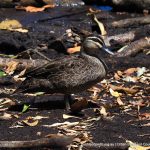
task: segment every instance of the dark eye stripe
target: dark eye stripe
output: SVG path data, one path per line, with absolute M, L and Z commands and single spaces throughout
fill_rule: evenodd
M 103 46 L 105 46 L 105 44 L 102 38 L 101 37 L 97 37 L 93 36 L 94 37 L 88 37 L 87 40 L 91 40 Z
M 104 46 L 99 42 L 96 42 L 90 39 L 89 39 L 85 41 L 93 43 L 95 43 L 95 45 L 96 45 L 100 48 Z

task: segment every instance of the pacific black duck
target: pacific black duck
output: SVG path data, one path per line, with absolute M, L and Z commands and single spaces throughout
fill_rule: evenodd
M 98 82 L 105 77 L 107 72 L 107 68 L 105 64 L 100 57 L 101 57 L 101 50 L 104 50 L 111 54 L 114 54 L 109 50 L 107 49 L 104 42 L 101 37 L 97 36 L 89 36 L 91 37 L 87 37 L 83 43 L 80 53 L 73 55 L 71 55 L 65 56 L 48 63 L 47 65 L 44 65 L 26 73 L 25 76 L 27 77 L 25 81 L 24 80 L 18 89 L 17 89 L 15 93 L 18 92 L 35 92 L 39 91 L 47 93 L 61 93 L 65 94 L 66 104 L 67 108 L 69 108 L 68 104 L 72 102 L 71 101 L 70 94 L 80 92 L 85 90 L 89 88 Z

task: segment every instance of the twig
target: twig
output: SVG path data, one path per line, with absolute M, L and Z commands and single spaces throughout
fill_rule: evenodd
M 60 147 L 64 148 L 70 144 L 71 144 L 71 143 L 73 139 L 73 137 L 69 136 L 62 136 L 54 134 L 51 135 L 51 136 L 47 138 L 43 138 L 35 140 L 23 141 L 0 141 L 0 148 L 28 148 L 39 147 L 43 147 L 56 148 Z

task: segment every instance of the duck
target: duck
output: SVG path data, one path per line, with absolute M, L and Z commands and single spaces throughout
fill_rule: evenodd
M 101 51 L 103 50 L 112 55 L 113 55 L 113 52 L 107 48 L 101 36 L 89 36 L 83 41 L 80 52 L 73 55 L 67 55 L 49 62 L 45 65 L 36 68 L 31 71 L 25 73 L 24 75 L 26 78 L 20 85 L 16 90 L 15 93 L 21 92 L 24 93 L 31 93 L 40 91 L 41 92 L 52 94 L 56 93 L 60 93 L 64 94 L 64 98 L 67 110 L 70 110 L 70 104 L 71 106 L 73 100 L 71 96 L 71 94 L 80 93 L 78 92 L 84 91 L 91 87 L 100 81 L 106 76 L 107 72 L 107 66 L 101 57 Z

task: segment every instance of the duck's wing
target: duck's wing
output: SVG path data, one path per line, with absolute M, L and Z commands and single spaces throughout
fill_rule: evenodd
M 57 74 L 61 74 L 61 72 L 64 72 L 69 69 L 73 69 L 75 65 L 77 67 L 80 67 L 78 66 L 83 65 L 83 61 L 85 61 L 81 59 L 79 55 L 74 55 L 72 56 L 66 56 L 59 59 L 55 59 L 54 61 L 49 62 L 45 65 L 43 65 L 32 70 L 28 72 L 26 72 L 24 76 L 28 77 L 37 78 L 43 78 L 45 79 L 55 75 L 56 76 Z
M 79 92 L 88 88 L 96 83 L 106 75 L 105 69 L 102 63 L 100 63 L 98 59 L 94 58 L 86 57 L 78 55 L 74 55 L 72 56 L 66 57 L 50 62 L 47 64 L 37 68 L 31 71 L 26 74 L 28 78 L 24 81 L 18 89 L 17 92 L 25 92 L 29 91 L 30 92 L 38 90 L 41 91 L 45 92 L 58 93 L 72 93 Z

